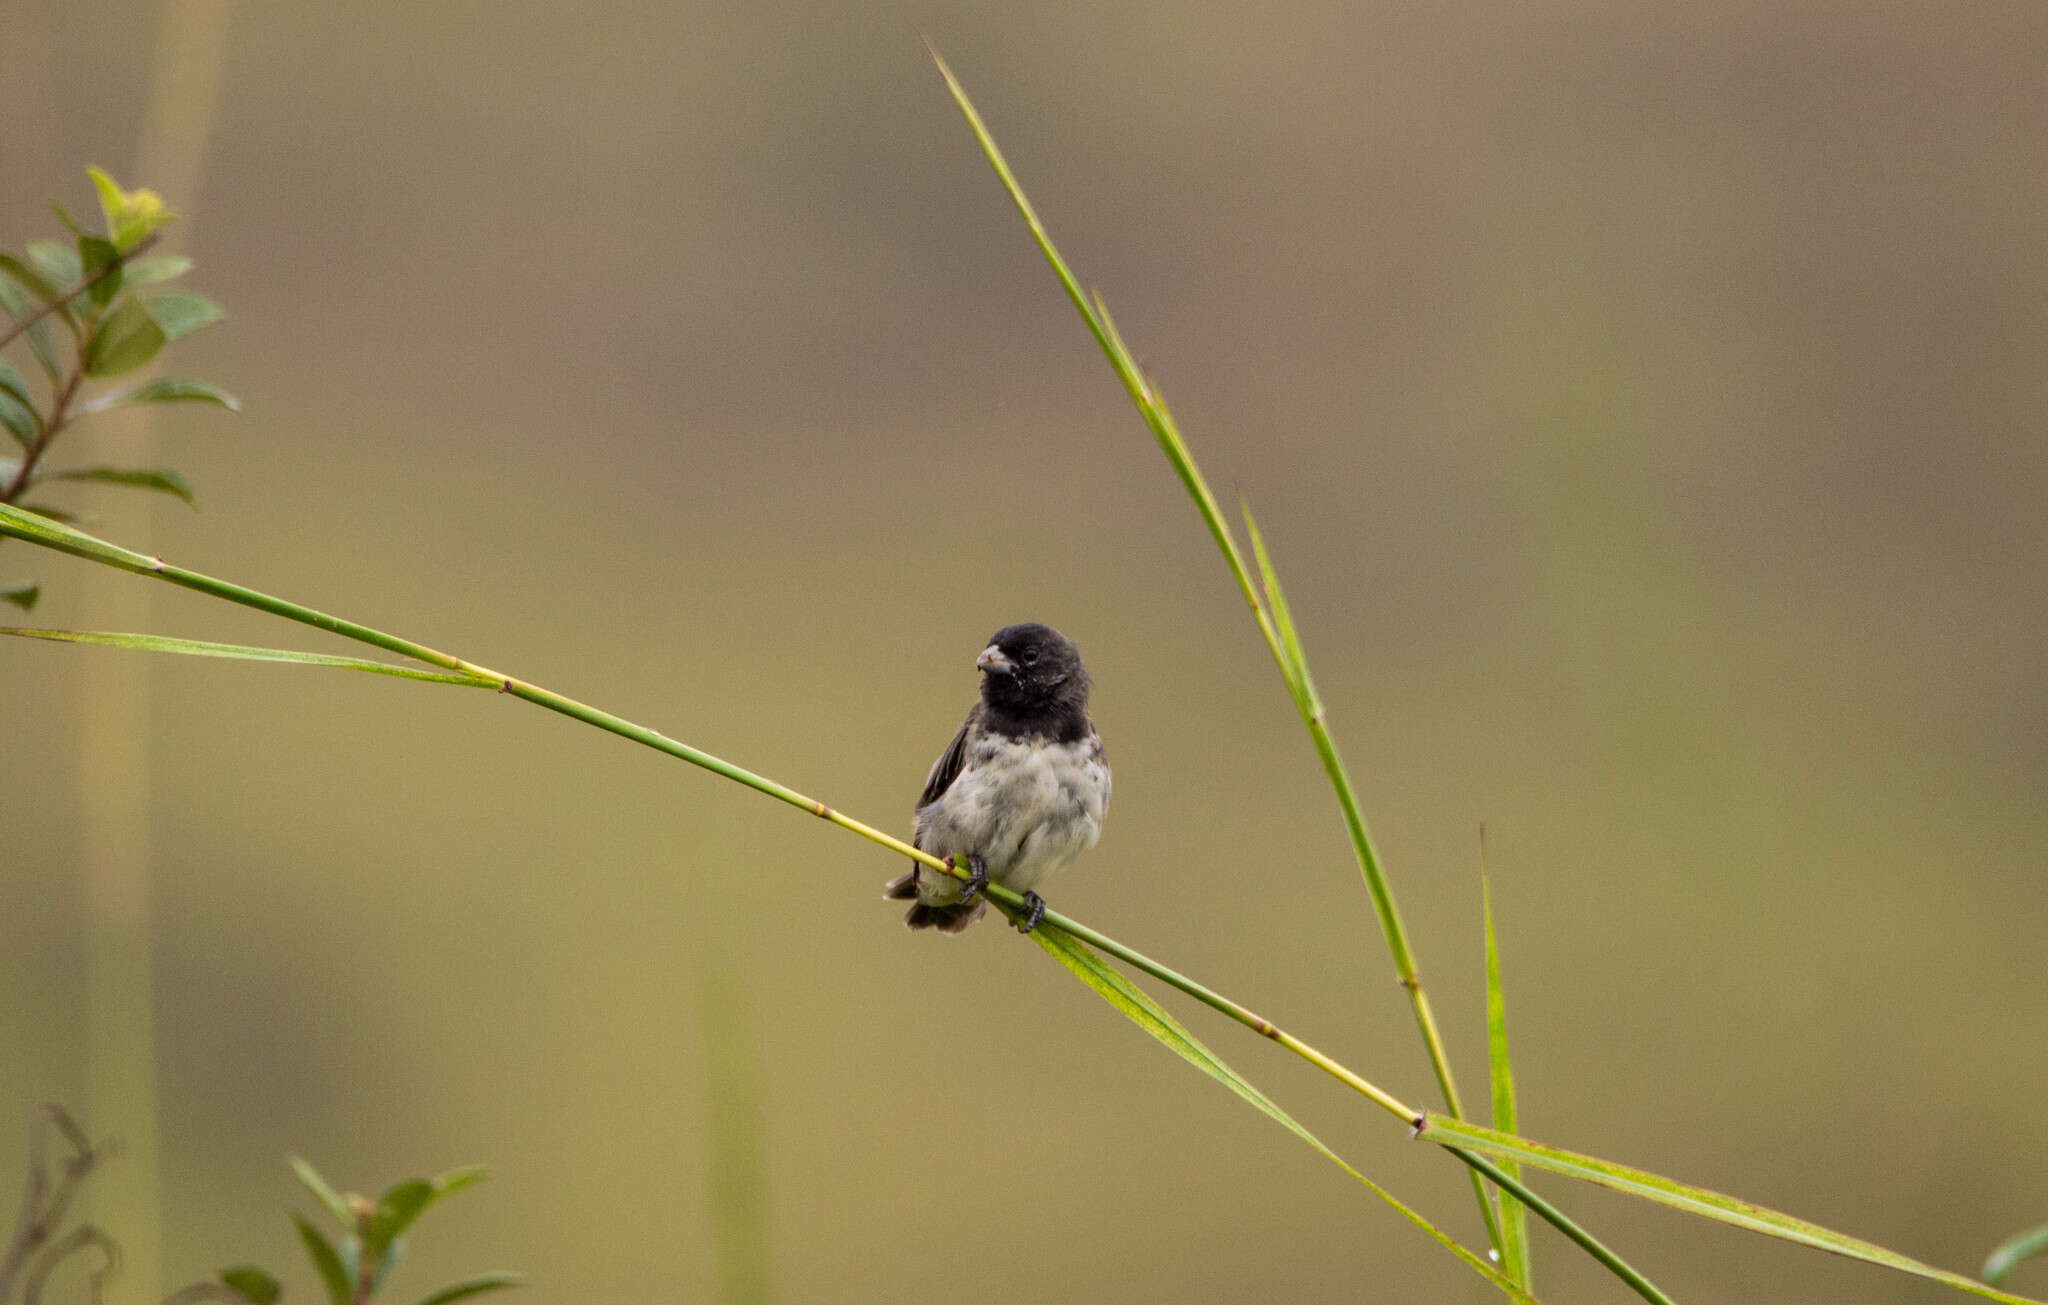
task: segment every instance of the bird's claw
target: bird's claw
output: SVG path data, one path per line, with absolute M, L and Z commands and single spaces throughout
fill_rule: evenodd
M 968 859 L 970 877 L 963 886 L 959 904 L 964 905 L 973 901 L 987 886 L 990 879 L 984 858 L 979 854 L 971 854 Z M 949 858 L 950 861 L 957 865 L 957 858 Z
M 1015 926 L 1021 934 L 1029 934 L 1042 920 L 1046 911 L 1046 905 L 1044 899 L 1034 891 L 1026 891 L 1023 895 L 1024 909 L 1024 919 Z

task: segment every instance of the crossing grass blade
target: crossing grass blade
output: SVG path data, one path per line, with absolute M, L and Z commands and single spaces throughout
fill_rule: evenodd
M 1993 1286 L 2002 1286 L 2021 1262 L 2048 1252 L 2048 1225 L 2042 1225 L 2017 1234 L 1996 1248 L 1987 1259 L 1980 1272 L 1980 1276 Z
M 1218 1080 L 1348 1173 L 1511 1298 L 1519 1302 L 1534 1302 L 1534 1297 L 1349 1164 L 1256 1087 L 1236 1073 L 1154 1001 L 1079 939 L 1049 923 L 1041 923 L 1030 935 L 1039 945 L 1128 1018 L 1191 1064 Z
M 963 86 L 928 40 L 931 57 L 988 160 L 1053 271 L 1111 364 L 1211 533 L 1298 705 L 1341 807 L 1359 867 L 1448 1110 L 1456 1117 L 1464 1114 L 1446 1048 L 1419 975 L 1419 969 L 1389 883 L 1368 832 L 1362 811 L 1322 711 L 1307 706 L 1312 691 L 1299 641 L 1287 639 L 1261 597 L 1230 526 L 1157 387 L 1122 338 L 1101 297 L 1087 293 L 1064 260 Z M 1496 1216 L 1482 1184 L 1474 1179 L 1475 1196 L 1493 1246 L 1501 1246 Z
M 1429 1112 L 1418 1134 L 1422 1139 L 1546 1170 L 1673 1207 L 1686 1212 L 1798 1244 L 1936 1281 L 2008 1305 L 2044 1305 L 2039 1301 L 2006 1293 L 1963 1275 L 1947 1271 L 1803 1219 L 1651 1173 Z
M 1505 1134 L 1518 1132 L 1517 1105 L 1507 1033 L 1504 997 L 1489 882 L 1482 870 L 1482 892 L 1486 961 L 1486 1006 L 1494 1127 Z M 1533 1290 L 1533 1274 L 1526 1208 L 1506 1191 L 1498 1192 L 1502 1241 L 1502 1258 L 1505 1274 L 1524 1288 Z M 1521 1178 L 1519 1166 L 1509 1161 L 1502 1166 L 1512 1177 Z
M 211 657 L 295 664 L 350 670 L 416 680 L 473 687 L 496 688 L 495 682 L 461 674 L 435 672 L 351 657 L 129 633 L 89 632 L 27 627 L 0 627 L 0 635 L 21 637 L 76 644 Z

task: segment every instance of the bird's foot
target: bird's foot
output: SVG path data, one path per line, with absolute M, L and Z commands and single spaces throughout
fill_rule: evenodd
M 1046 905 L 1044 899 L 1034 891 L 1027 891 L 1023 894 L 1024 918 L 1019 922 L 1014 922 L 1016 927 L 1021 934 L 1029 934 L 1042 920 L 1046 911 Z
M 990 879 L 984 858 L 979 853 L 969 855 L 968 862 L 971 877 L 964 884 L 958 904 L 963 906 L 971 902 L 982 893 L 989 883 Z M 949 862 L 957 867 L 958 857 L 949 858 Z

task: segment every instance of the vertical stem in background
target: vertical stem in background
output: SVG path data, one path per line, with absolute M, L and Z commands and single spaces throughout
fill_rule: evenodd
M 148 713 L 150 658 L 78 658 L 75 663 L 78 710 L 76 775 L 81 832 L 86 988 L 86 1119 L 96 1132 L 121 1138 L 125 1158 L 91 1194 L 95 1219 L 118 1233 L 124 1260 L 124 1287 L 138 1299 L 157 1299 L 163 1283 L 157 1084 L 152 996 L 150 813 Z M 163 9 L 133 175 L 189 212 L 195 211 L 201 160 L 211 131 L 228 7 L 227 0 L 168 0 Z M 70 432 L 73 454 L 89 448 L 110 464 L 146 466 L 155 462 L 156 410 L 146 405 Z M 128 629 L 148 629 L 149 590 L 107 569 L 95 568 L 80 576 L 81 604 Z M 125 537 L 151 537 L 151 495 L 111 496 L 101 510 Z
M 723 1305 L 767 1305 L 772 1299 L 770 1217 L 765 1128 L 764 1082 L 757 1017 L 749 989 L 730 954 L 700 962 L 697 979 L 700 1077 L 704 1101 L 706 1190 L 717 1278 L 716 1300 Z

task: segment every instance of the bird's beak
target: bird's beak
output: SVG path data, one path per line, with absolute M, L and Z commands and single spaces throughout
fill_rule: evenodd
M 975 662 L 979 671 L 1007 674 L 1015 673 L 1015 665 L 1001 650 L 997 645 L 991 644 L 980 653 Z

